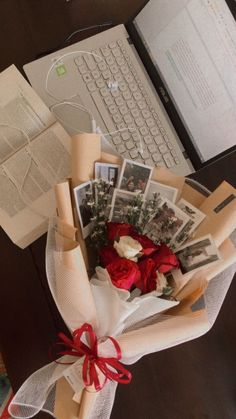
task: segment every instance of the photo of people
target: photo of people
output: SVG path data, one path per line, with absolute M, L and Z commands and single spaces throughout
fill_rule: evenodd
M 111 182 L 111 186 L 114 187 L 116 187 L 118 179 L 119 171 L 120 166 L 115 164 L 105 163 L 96 162 L 95 165 L 95 179 L 103 179 L 109 181 L 107 182 Z
M 115 189 L 113 196 L 111 207 L 110 221 L 115 222 L 126 221 L 125 218 L 128 212 L 129 208 L 132 203 L 134 199 L 135 194 L 133 193 L 117 189 Z
M 148 184 L 147 188 L 147 192 L 145 197 L 148 201 L 149 200 L 153 199 L 153 196 L 155 193 L 160 194 L 161 197 L 165 198 L 174 203 L 175 203 L 178 191 L 176 188 L 168 186 L 158 182 L 152 181 L 151 180 Z
M 186 241 L 191 234 L 204 219 L 206 216 L 205 214 L 185 200 L 181 199 L 177 204 L 178 207 L 190 217 L 190 219 L 188 222 L 176 237 L 175 239 L 176 245 L 179 245 Z
M 150 238 L 156 241 L 161 241 L 167 244 L 169 244 L 179 232 L 187 223 L 189 221 L 189 217 L 174 204 L 166 199 L 162 199 L 160 205 L 157 210 L 156 214 L 152 220 L 149 224 L 147 233 Z
M 220 257 L 218 250 L 213 241 L 210 235 L 208 235 L 199 240 L 199 239 L 193 241 L 183 246 L 176 252 L 176 256 L 177 256 L 180 262 L 180 269 L 183 274 L 200 268 L 204 266 L 205 267 L 214 262 L 219 261 Z
M 127 160 L 124 161 L 122 168 L 119 182 L 118 187 L 123 190 L 130 192 L 140 192 L 145 194 L 147 188 L 148 182 L 151 176 L 153 168 L 139 163 Z
M 92 217 L 91 211 L 91 207 L 88 205 L 87 200 L 87 195 L 88 193 L 92 193 L 92 185 L 90 181 L 87 182 L 82 184 L 74 188 L 74 193 L 76 205 L 77 212 L 81 226 L 83 238 L 86 238 L 90 233 L 92 224 L 90 221 L 91 215 Z

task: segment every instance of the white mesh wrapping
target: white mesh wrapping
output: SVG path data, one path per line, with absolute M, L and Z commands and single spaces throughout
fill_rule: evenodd
M 81 258 L 80 249 L 75 246 L 71 253 L 58 248 L 56 244 L 57 231 L 54 223 L 50 228 L 47 245 L 46 265 L 49 285 L 56 304 L 68 327 L 72 330 L 81 326 L 84 322 L 91 323 L 95 330 L 98 338 L 108 334 L 115 336 L 122 350 L 122 362 L 130 365 L 146 354 L 162 350 L 198 337 L 205 333 L 213 324 L 218 314 L 234 274 L 236 266 L 232 266 L 211 281 L 205 293 L 204 298 L 206 308 L 199 317 L 185 316 L 168 316 L 157 314 L 158 310 L 151 299 L 151 305 L 138 303 L 133 305 L 126 301 L 126 295 L 121 292 L 118 303 L 112 305 L 107 302 L 102 306 L 102 310 L 97 306 L 102 304 L 100 290 L 93 291 L 91 284 L 86 276 L 86 271 Z M 61 377 L 63 372 L 68 366 L 51 363 L 37 371 L 26 380 L 13 399 L 9 407 L 9 414 L 15 418 L 31 418 L 42 409 L 53 415 L 54 409 L 55 393 L 54 389 L 56 381 Z M 109 381 L 99 393 L 87 419 L 109 419 L 115 395 L 116 383 Z M 106 342 L 100 345 L 99 350 L 100 354 L 113 356 Z M 106 285 L 104 298 L 110 299 L 115 292 L 105 280 Z M 117 314 L 111 310 L 120 310 L 122 319 L 117 325 Z M 109 320 L 105 329 L 103 324 L 106 315 Z M 115 322 L 110 320 L 116 318 Z

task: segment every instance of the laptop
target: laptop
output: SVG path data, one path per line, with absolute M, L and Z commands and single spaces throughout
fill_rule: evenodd
M 149 0 L 139 13 L 126 26 L 119 25 L 89 38 L 47 55 L 24 66 L 25 72 L 33 87 L 68 131 L 71 135 L 81 131 L 91 131 L 91 119 L 97 131 L 102 132 L 114 149 L 125 158 L 139 161 L 150 166 L 164 166 L 177 174 L 186 175 L 235 150 L 236 142 L 236 25 L 231 11 L 224 0 Z

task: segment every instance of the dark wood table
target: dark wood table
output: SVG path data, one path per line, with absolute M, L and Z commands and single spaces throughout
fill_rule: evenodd
M 130 368 L 133 374 L 133 382 L 128 386 L 119 386 L 111 418 L 118 419 L 129 417 L 137 419 L 236 419 L 236 330 L 235 325 L 236 307 L 234 299 L 236 295 L 236 283 L 233 282 L 214 327 L 207 335 L 194 341 L 145 357 Z M 14 391 L 16 391 L 25 379 L 34 371 L 49 362 L 48 349 L 55 340 L 58 331 L 67 330 L 53 302 L 47 285 L 45 271 L 45 250 L 46 236 L 42 237 L 26 249 L 22 251 L 12 243 L 1 229 L 0 234 L 1 264 L 0 307 L 0 347 Z M 67 36 L 80 27 L 84 27 L 110 21 L 114 24 L 127 21 L 145 2 L 144 0 L 74 0 L 68 2 L 63 0 L 0 0 L 0 48 L 1 52 L 0 71 L 14 62 L 21 72 L 23 65 L 50 50 L 60 47 Z M 194 174 L 193 177 L 209 188 L 214 189 L 224 178 L 236 186 L 236 151 L 228 156 Z M 37 418 L 47 418 L 47 414 L 40 413 Z M 82 39 L 81 35 L 72 41 Z M 90 33 L 83 33 L 84 38 Z

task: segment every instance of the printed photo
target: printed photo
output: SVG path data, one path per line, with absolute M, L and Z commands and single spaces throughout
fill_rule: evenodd
M 199 226 L 206 216 L 204 213 L 182 198 L 177 204 L 178 207 L 190 217 L 189 221 L 180 232 L 176 237 L 175 240 L 176 248 L 186 241 L 197 227 Z
M 151 177 L 153 168 L 149 166 L 128 160 L 124 160 L 118 184 L 118 188 L 130 192 L 140 192 L 145 194 L 150 177 Z
M 92 226 L 90 219 L 92 215 L 91 211 L 91 207 L 88 203 L 88 196 L 92 194 L 92 185 L 90 181 L 87 182 L 82 184 L 74 188 L 74 193 L 76 205 L 77 212 L 81 227 L 82 231 L 83 238 L 86 238 L 90 233 Z
M 150 181 L 147 187 L 147 190 L 145 198 L 148 200 L 153 199 L 153 196 L 155 193 L 160 195 L 161 197 L 165 198 L 174 203 L 175 203 L 178 191 L 176 188 L 168 186 L 158 182 L 152 181 Z
M 176 252 L 176 256 L 177 256 L 180 262 L 180 269 L 183 274 L 205 267 L 220 260 L 220 256 L 217 248 L 213 241 L 211 236 L 208 235 L 193 241 L 183 246 Z
M 107 182 L 111 182 L 111 186 L 114 187 L 118 186 L 117 185 L 118 178 L 120 166 L 118 165 L 108 163 L 104 163 L 96 162 L 95 165 L 95 179 L 103 179 L 109 181 Z
M 173 203 L 166 199 L 162 199 L 160 204 L 155 215 L 149 224 L 146 233 L 152 240 L 169 244 L 173 241 L 174 238 L 187 223 L 189 221 L 189 217 Z
M 117 222 L 126 221 L 126 217 L 130 207 L 131 206 L 135 196 L 135 194 L 131 192 L 124 191 L 119 189 L 115 189 L 114 192 L 111 205 L 110 220 L 110 221 L 115 222 Z

